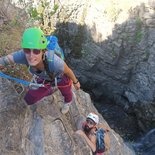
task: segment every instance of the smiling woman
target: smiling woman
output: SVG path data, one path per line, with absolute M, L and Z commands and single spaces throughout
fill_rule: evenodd
M 37 55 L 41 53 L 41 50 L 35 49 L 28 49 L 24 48 L 23 50 L 25 54 L 29 54 L 34 53 L 32 54 Z
M 11 54 L 0 58 L 0 66 L 6 66 L 6 65 L 15 63 L 19 64 L 23 64 L 27 66 L 28 67 L 31 74 L 35 75 L 35 77 L 34 81 L 37 83 L 43 83 L 45 87 L 41 87 L 36 90 L 29 90 L 24 98 L 28 105 L 34 104 L 35 103 L 40 100 L 44 97 L 52 94 L 53 92 L 52 87 L 55 83 L 55 78 L 57 82 L 57 84 L 56 85 L 61 92 L 61 93 L 64 97 L 64 105 L 61 110 L 62 113 L 65 114 L 69 111 L 69 108 L 72 102 L 72 92 L 71 87 L 72 89 L 72 82 L 74 85 L 75 89 L 80 89 L 80 83 L 77 79 L 73 72 L 61 58 L 54 54 L 54 58 L 52 62 L 47 61 L 47 52 L 48 52 L 46 48 L 48 44 L 48 42 L 42 30 L 38 28 L 28 28 L 23 33 L 21 45 L 22 49 Z M 53 76 L 48 76 L 50 71 Z M 52 68 L 52 71 L 49 70 L 49 68 Z M 54 61 L 54 66 L 53 64 Z
M 23 49 L 24 52 L 27 60 L 30 66 L 35 66 L 37 69 L 37 65 L 38 67 L 40 63 L 41 63 L 42 57 L 42 51 L 38 49 Z

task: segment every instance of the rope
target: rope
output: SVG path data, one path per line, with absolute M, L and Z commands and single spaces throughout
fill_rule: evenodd
M 31 82 L 30 82 L 20 79 L 7 75 L 1 72 L 0 73 L 0 77 L 8 79 L 15 81 L 20 84 L 24 85 L 33 89 L 36 89 L 40 87 L 44 87 L 44 85 L 43 84 L 39 84 Z

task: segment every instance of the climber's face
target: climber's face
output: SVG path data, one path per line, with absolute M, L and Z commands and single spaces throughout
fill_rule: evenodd
M 28 49 L 26 48 L 22 50 L 24 51 L 24 52 L 27 60 L 30 66 L 35 66 L 39 64 L 42 60 L 42 54 L 43 54 L 42 50 L 36 49 Z
M 90 127 L 94 127 L 96 124 L 94 121 L 88 118 L 87 120 L 86 118 L 87 125 Z

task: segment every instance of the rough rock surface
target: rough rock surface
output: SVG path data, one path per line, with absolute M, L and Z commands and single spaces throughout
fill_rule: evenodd
M 136 143 L 133 145 L 135 149 L 139 154 L 144 155 L 153 155 L 155 151 L 155 141 L 154 143 L 155 135 L 155 129 L 153 129 L 150 131 L 141 139 L 140 140 L 138 143 Z
M 47 29 L 49 29 L 54 26 L 59 39 L 63 46 L 65 51 L 65 54 L 72 67 L 76 70 L 81 82 L 86 89 L 90 91 L 97 100 L 101 101 L 108 100 L 120 106 L 129 114 L 134 115 L 141 130 L 145 132 L 155 127 L 154 103 L 155 81 L 154 74 L 155 76 L 155 65 L 154 61 L 155 57 L 155 25 L 154 27 L 155 19 L 155 4 L 154 0 L 97 0 L 81 1 L 83 0 L 62 0 L 60 1 L 54 1 L 59 7 L 55 14 L 52 17 L 47 15 L 44 24 Z
M 146 131 L 155 127 L 154 103 L 155 95 L 155 77 L 154 79 L 155 71 L 155 31 L 155 27 L 154 23 L 155 19 L 155 2 L 152 0 L 136 0 L 138 1 L 130 0 L 113 0 L 97 1 L 93 0 L 84 2 L 85 1 L 66 1 L 62 1 L 63 7 L 60 11 L 57 17 L 57 33 L 59 34 L 65 48 L 67 57 L 71 63 L 71 65 L 77 72 L 83 86 L 93 94 L 96 99 L 101 101 L 108 100 L 119 105 L 128 113 L 135 115 L 138 123 L 141 130 Z
M 58 91 L 52 96 L 47 97 L 42 100 L 35 105 L 31 106 L 27 106 L 22 98 L 22 96 L 17 93 L 12 85 L 12 83 L 4 79 L 0 79 L 0 154 L 3 155 L 56 155 L 54 154 L 63 155 L 87 155 L 92 153 L 89 148 L 84 141 L 80 136 L 75 134 L 81 118 L 82 116 L 86 116 L 89 112 L 93 111 L 97 112 L 92 103 L 89 95 L 81 90 L 75 93 L 77 97 L 74 97 L 74 101 L 69 113 L 66 115 L 61 115 L 60 109 L 63 99 Z M 134 153 L 123 141 L 120 136 L 111 129 L 110 134 L 111 144 L 110 155 L 133 155 Z M 101 123 L 106 123 L 104 119 L 100 115 L 100 119 Z
M 71 62 L 71 66 L 76 70 L 82 84 L 93 94 L 95 98 L 102 102 L 110 100 L 111 102 L 115 103 L 123 108 L 123 110 L 134 115 L 139 126 L 144 132 L 155 127 L 154 119 L 155 121 L 154 91 L 155 91 L 154 82 L 155 81 L 154 74 L 155 63 L 154 62 L 155 56 L 154 52 L 155 46 L 155 25 L 154 27 L 155 19 L 155 4 L 154 0 L 95 0 L 86 1 L 78 0 L 60 0 L 58 2 L 60 6 L 57 12 L 52 20 L 56 23 L 57 33 L 64 48 L 67 59 Z M 1 26 L 11 20 L 13 25 L 16 20 L 12 20 L 12 16 L 15 19 L 22 16 L 16 16 L 15 12 L 18 11 L 13 6 L 9 6 L 10 1 L 4 1 L 0 0 L 1 4 L 6 2 L 6 5 L 1 5 L 0 18 L 0 29 L 2 32 Z M 18 106 L 16 107 L 23 110 L 23 112 L 28 113 L 33 119 L 32 111 L 36 109 L 26 107 L 23 105 L 25 107 Z M 2 107 L 2 112 L 7 113 L 8 117 L 12 117 L 4 110 L 6 106 Z M 10 102 L 12 107 L 13 101 L 11 96 Z M 4 138 L 10 145 L 12 142 Z M 14 112 L 14 108 L 9 110 Z M 12 146 L 16 149 L 16 144 Z M 5 10 L 8 14 L 8 16 L 4 12 Z M 1 45 L 6 44 L 5 41 Z M 23 118 L 21 114 L 19 118 Z M 9 132 L 12 128 L 8 128 Z M 3 105 L 3 98 L 1 106 Z

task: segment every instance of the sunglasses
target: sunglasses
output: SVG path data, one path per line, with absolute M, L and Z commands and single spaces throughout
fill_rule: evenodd
M 37 49 L 30 49 L 24 48 L 23 50 L 25 54 L 30 54 L 32 50 L 33 54 L 37 55 L 41 53 L 41 50 Z
M 94 126 L 95 124 L 95 122 L 94 121 L 90 119 L 86 119 L 86 122 L 90 125 Z

